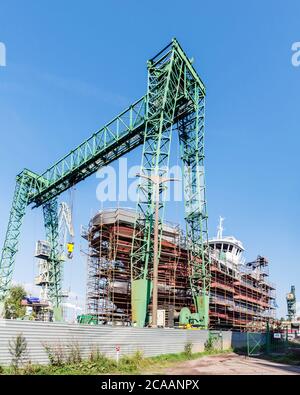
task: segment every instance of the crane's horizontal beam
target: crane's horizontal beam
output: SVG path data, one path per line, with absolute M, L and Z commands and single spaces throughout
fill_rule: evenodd
M 43 204 L 93 173 L 102 166 L 111 162 L 125 153 L 143 143 L 143 132 L 145 121 L 146 98 L 145 96 L 129 107 L 101 129 L 44 172 L 40 177 L 35 178 L 34 187 L 30 195 L 28 204 L 35 203 L 36 206 Z
M 36 207 L 40 206 L 86 178 L 103 166 L 107 165 L 140 145 L 144 143 L 144 135 L 146 120 L 145 115 L 139 120 L 125 126 L 124 122 L 120 120 L 116 121 L 122 124 L 124 130 L 120 133 L 113 134 L 111 129 L 102 129 L 50 168 L 40 176 L 34 175 L 31 191 L 29 197 L 28 204 L 34 203 Z M 176 118 L 176 122 L 189 112 L 189 105 L 185 105 L 184 111 L 179 105 Z M 142 100 L 146 100 L 145 96 Z

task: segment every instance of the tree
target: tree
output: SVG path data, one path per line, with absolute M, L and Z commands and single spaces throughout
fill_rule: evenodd
M 21 305 L 21 301 L 26 297 L 26 292 L 22 285 L 15 285 L 17 286 L 12 286 L 9 291 L 9 294 L 5 302 L 4 308 L 5 310 L 5 317 L 6 319 L 10 319 L 23 318 L 26 314 L 26 307 Z

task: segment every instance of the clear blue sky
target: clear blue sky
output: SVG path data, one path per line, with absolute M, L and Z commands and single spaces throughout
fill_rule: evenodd
M 2 169 L 0 183 L 0 241 L 2 246 L 13 193 L 15 175 L 25 167 L 39 173 L 146 92 L 146 61 L 174 37 L 178 39 L 188 54 L 196 59 L 194 64 L 207 87 L 206 117 L 206 169 L 210 235 L 214 236 L 219 215 L 225 216 L 225 233 L 234 235 L 245 243 L 247 259 L 254 259 L 258 253 L 267 256 L 270 261 L 271 280 L 277 283 L 277 302 L 279 306 L 279 316 L 286 315 L 285 296 L 291 284 L 295 284 L 300 300 L 299 203 L 299 147 L 300 143 L 299 122 L 300 70 L 291 65 L 291 44 L 300 40 L 299 18 L 300 6 L 298 1 L 184 1 L 55 1 L 16 1 L 2 1 L 0 15 L 0 41 L 5 43 L 7 51 L 7 67 L 0 67 L 0 161 Z M 78 186 L 75 196 L 76 257 L 67 271 L 67 279 L 72 274 L 72 290 L 82 296 L 85 292 L 85 259 L 78 250 L 85 245 L 79 238 L 80 224 L 87 224 L 92 213 L 101 208 L 94 192 L 99 181 L 93 176 Z M 29 210 L 24 223 L 14 280 L 32 284 L 35 267 L 33 256 L 35 240 L 44 237 L 40 210 Z M 167 220 L 182 221 L 182 216 L 175 203 L 166 210 Z M 140 162 L 140 150 L 129 154 L 129 162 L 135 164 Z

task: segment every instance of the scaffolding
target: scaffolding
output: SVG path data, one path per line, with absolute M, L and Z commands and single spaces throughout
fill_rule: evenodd
M 265 330 L 267 321 L 271 322 L 275 320 L 275 286 L 267 280 L 268 276 L 268 261 L 264 259 L 264 266 L 259 266 L 255 268 L 242 265 L 236 269 L 228 267 L 225 263 L 213 259 L 211 269 L 210 312 L 210 326 L 215 327 L 243 330 Z
M 86 313 L 93 316 L 99 324 L 116 325 L 131 325 L 131 281 L 130 254 L 136 213 L 133 209 L 115 208 L 101 211 L 92 218 L 87 229 L 83 230 L 82 235 L 88 242 Z M 234 266 L 218 251 L 211 250 L 211 263 L 210 267 L 211 277 L 209 315 L 211 329 L 224 328 L 240 330 L 264 330 L 267 321 L 273 320 L 275 309 L 273 302 L 275 298 L 275 286 L 268 281 L 268 260 L 259 256 L 255 262 Z M 158 273 L 158 311 L 163 311 L 164 320 L 161 326 L 173 327 L 177 323 L 180 310 L 184 307 L 189 307 L 192 313 L 196 311 L 193 301 L 190 285 L 190 269 L 188 265 L 188 243 L 182 231 L 178 225 L 165 222 L 163 226 L 160 258 Z M 152 299 L 148 306 L 149 323 L 151 321 Z M 148 275 L 152 276 L 152 270 Z

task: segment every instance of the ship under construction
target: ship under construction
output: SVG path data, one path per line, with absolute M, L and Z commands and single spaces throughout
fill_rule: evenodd
M 238 240 L 218 234 L 218 238 L 209 241 L 204 158 L 205 114 L 206 87 L 194 66 L 194 62 L 185 52 L 175 37 L 169 44 L 147 61 L 147 83 L 142 97 L 134 102 L 60 159 L 39 173 L 25 168 L 16 178 L 16 185 L 0 260 L 0 319 L 4 312 L 5 302 L 9 294 L 21 233 L 21 227 L 27 206 L 42 207 L 46 240 L 38 245 L 47 247 L 45 252 L 37 250 L 36 255 L 39 260 L 39 275 L 36 283 L 41 286 L 41 294 L 51 306 L 53 319 L 59 321 L 63 320 L 63 259 L 60 239 L 65 239 L 60 225 L 59 196 L 67 190 L 72 191 L 76 185 L 99 170 L 139 147 L 143 149 L 137 189 L 137 210 L 116 209 L 100 212 L 91 221 L 84 235 L 89 244 L 87 294 L 87 312 L 97 323 L 144 326 L 149 324 L 162 326 L 189 325 L 205 329 L 209 326 L 246 329 L 265 325 L 272 315 L 275 288 L 268 281 L 268 261 L 260 256 L 251 263 L 245 263 L 242 258 L 243 246 Z M 180 150 L 180 160 L 183 171 L 183 189 L 185 233 L 176 225 L 168 224 L 164 217 L 166 200 L 168 173 L 173 142 L 176 137 Z M 68 254 L 73 255 L 74 242 L 69 228 Z
M 210 279 L 209 324 L 210 328 L 224 328 L 242 330 L 261 330 L 265 329 L 267 321 L 273 322 L 275 314 L 275 285 L 269 281 L 269 263 L 265 257 L 259 256 L 252 262 L 246 262 L 243 257 L 244 248 L 241 242 L 232 236 L 223 236 L 222 217 L 220 220 L 217 236 L 209 240 L 210 254 Z M 91 220 L 88 227 L 82 232 L 82 236 L 88 241 L 88 263 L 86 303 L 87 316 L 93 319 L 93 323 L 111 325 L 133 325 L 131 313 L 131 280 L 130 257 L 136 212 L 127 208 L 114 208 L 100 211 Z M 189 275 L 187 239 L 178 225 L 166 222 L 163 227 L 160 259 L 158 269 L 158 317 L 157 321 L 159 326 L 174 327 L 188 324 L 190 315 L 195 311 L 189 279 Z M 150 298 L 147 310 L 147 318 L 146 322 L 151 323 L 152 299 Z

